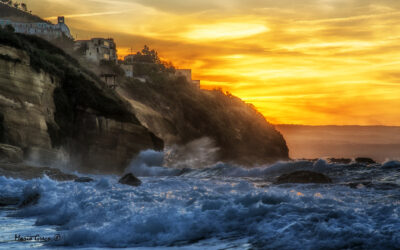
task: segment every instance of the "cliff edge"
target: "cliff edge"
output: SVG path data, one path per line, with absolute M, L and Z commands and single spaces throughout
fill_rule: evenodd
M 65 52 L 46 41 L 37 37 L 18 34 L 5 30 L 0 30 L 0 143 L 12 145 L 21 148 L 25 159 L 48 165 L 57 165 L 67 156 L 74 166 L 90 171 L 101 171 L 118 173 L 122 172 L 132 158 L 141 150 L 150 149 L 163 150 L 163 141 L 157 137 L 141 124 L 132 111 L 129 105 L 111 90 L 91 72 L 84 69 L 76 60 L 69 56 Z
M 185 146 L 180 154 L 191 154 L 193 150 L 203 158 L 215 156 L 209 163 L 220 161 L 243 165 L 249 167 L 288 159 L 288 148 L 282 135 L 250 104 L 245 103 L 239 98 L 219 90 L 204 90 L 182 77 L 178 77 L 172 73 L 175 69 L 167 68 L 163 65 L 158 66 L 144 63 L 137 63 L 138 67 L 137 72 L 142 75 L 141 79 L 127 78 L 118 90 L 119 94 L 128 100 L 131 104 L 137 117 L 142 124 L 159 137 L 163 139 L 167 148 L 171 147 L 179 150 L 179 145 Z M 213 150 L 216 154 L 207 154 L 207 148 Z M 188 160 L 189 165 L 193 164 L 193 160 Z M 142 79 L 146 79 L 145 84 Z M 199 156 L 194 154 L 194 158 Z
M 3 1 L 3 2 L 0 2 L 0 18 L 6 20 L 8 20 L 17 22 L 36 23 L 42 23 L 47 22 L 40 17 L 25 11 L 23 11 L 12 6 L 10 6 Z

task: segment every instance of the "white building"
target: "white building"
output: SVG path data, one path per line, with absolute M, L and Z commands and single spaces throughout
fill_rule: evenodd
M 6 25 L 10 25 L 14 28 L 16 33 L 21 33 L 30 35 L 34 35 L 50 40 L 56 39 L 65 36 L 72 39 L 73 38 L 68 27 L 65 23 L 65 20 L 63 16 L 59 16 L 57 24 L 53 24 L 45 22 L 35 23 L 31 23 L 15 22 L 8 20 L 0 20 L 0 26 L 5 27 Z
M 104 39 L 106 38 L 93 38 L 90 40 L 80 40 L 75 42 L 75 50 L 82 50 L 82 52 L 86 57 L 90 61 L 98 63 L 103 60 L 108 61 L 112 61 L 116 63 L 118 60 L 116 45 L 112 38 Z

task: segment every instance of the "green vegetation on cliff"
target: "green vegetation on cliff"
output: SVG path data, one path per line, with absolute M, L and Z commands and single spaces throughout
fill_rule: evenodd
M 136 53 L 136 54 L 132 55 L 123 62 L 128 64 L 133 65 L 133 69 L 134 75 L 139 76 L 150 76 L 153 78 L 162 75 L 170 73 L 175 73 L 175 69 L 171 63 L 162 61 L 159 57 L 157 52 L 155 50 L 151 50 L 146 44 L 142 50 L 142 51 Z

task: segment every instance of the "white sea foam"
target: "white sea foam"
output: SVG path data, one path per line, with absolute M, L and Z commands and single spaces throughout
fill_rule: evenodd
M 345 165 L 341 164 L 337 164 L 329 163 L 321 159 L 315 162 L 302 160 L 298 161 L 281 161 L 273 164 L 250 168 L 246 168 L 241 166 L 223 163 L 222 162 L 202 168 L 196 168 L 195 166 L 185 165 L 188 168 L 182 168 L 182 164 L 179 164 L 165 167 L 165 158 L 168 157 L 164 153 L 151 150 L 147 150 L 140 153 L 131 163 L 126 171 L 140 177 L 161 176 L 179 176 L 203 178 L 214 177 L 263 177 L 274 176 L 292 171 L 305 170 L 324 172 L 328 171 L 336 167 L 341 167 Z
M 252 169 L 221 163 L 202 169 L 163 168 L 164 154 L 152 151 L 143 151 L 131 164 L 127 171 L 139 176 L 143 183 L 139 188 L 119 184 L 117 176 L 92 176 L 95 180 L 89 183 L 57 182 L 47 178 L 24 181 L 0 177 L 0 191 L 3 196 L 17 196 L 23 198 L 35 193 L 41 193 L 38 203 L 8 213 L 10 219 L 4 223 L 15 223 L 17 217 L 24 222 L 33 220 L 34 224 L 22 233 L 42 231 L 54 233 L 56 229 L 62 236 L 61 240 L 44 243 L 43 247 L 58 245 L 73 247 L 94 247 L 98 248 L 121 247 L 181 247 L 185 249 L 216 249 L 220 248 L 255 249 L 323 249 L 372 248 L 389 249 L 400 244 L 400 183 L 399 162 L 386 162 L 382 166 L 350 165 L 329 163 L 324 160 L 281 162 Z M 273 181 L 276 176 L 296 170 L 310 170 L 322 172 L 334 179 L 335 185 L 266 185 L 260 189 L 259 180 Z M 21 228 L 22 224 L 3 230 L 4 235 L 13 235 L 15 228 Z M 26 243 L 14 243 L 18 249 L 26 247 Z M 7 245 L 0 243 L 0 248 Z
M 169 167 L 182 168 L 204 168 L 212 165 L 216 163 L 217 156 L 219 149 L 211 138 L 207 137 L 203 137 L 196 140 L 191 141 L 185 145 L 171 145 L 166 147 L 164 157 L 165 165 Z
M 272 248 L 293 249 L 306 248 L 310 249 L 333 248 L 389 248 L 400 244 L 400 214 L 398 190 L 382 191 L 363 189 L 352 189 L 346 186 L 336 185 L 310 185 L 270 186 L 266 188 L 257 188 L 251 181 L 240 178 L 213 178 L 209 179 L 189 177 L 144 177 L 142 186 L 136 188 L 119 184 L 117 177 L 105 176 L 97 176 L 93 183 L 57 182 L 47 178 L 25 181 L 0 177 L 0 185 L 2 194 L 25 196 L 32 192 L 39 192 L 42 196 L 37 204 L 12 212 L 13 217 L 26 218 L 35 218 L 35 225 L 39 228 L 57 228 L 62 236 L 62 241 L 54 241 L 44 244 L 56 245 L 94 247 L 143 247 L 160 246 L 213 247 L 223 244 L 239 248 Z M 238 169 L 234 176 L 247 176 L 259 173 L 265 174 L 266 167 L 254 171 L 242 169 L 242 174 Z M 281 170 L 283 162 L 271 167 Z M 294 168 L 292 163 L 285 168 Z

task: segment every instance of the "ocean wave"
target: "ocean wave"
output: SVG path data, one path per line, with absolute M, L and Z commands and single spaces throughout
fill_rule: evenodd
M 220 248 L 255 249 L 275 248 L 284 249 L 344 249 L 363 249 L 382 248 L 389 249 L 400 244 L 400 164 L 396 161 L 370 165 L 352 162 L 348 164 L 333 163 L 323 159 L 312 161 L 305 160 L 281 162 L 256 168 L 246 168 L 225 163 L 218 163 L 213 166 L 204 168 L 168 168 L 163 166 L 163 153 L 152 151 L 143 151 L 130 165 L 126 172 L 132 172 L 142 180 L 142 185 L 135 188 L 118 183 L 118 176 L 91 175 L 94 181 L 80 184 L 72 181 L 58 182 L 46 177 L 39 179 L 23 180 L 0 177 L 0 191 L 2 196 L 19 197 L 21 201 L 34 197 L 38 198 L 16 210 L 9 210 L 8 218 L 33 219 L 35 228 L 57 231 L 62 236 L 61 240 L 44 243 L 44 247 L 56 246 L 109 248 L 122 247 L 183 247 L 216 249 Z M 297 170 L 310 170 L 324 173 L 333 179 L 333 184 L 326 185 L 312 184 L 306 185 L 292 184 L 272 185 L 277 176 Z M 266 182 L 266 185 L 259 185 L 260 181 Z
M 141 152 L 131 163 L 126 171 L 140 177 L 159 176 L 177 176 L 181 175 L 189 177 L 211 177 L 215 176 L 234 177 L 256 177 L 282 173 L 295 170 L 315 169 L 319 170 L 329 165 L 323 159 L 315 163 L 308 161 L 298 161 L 278 162 L 274 164 L 252 168 L 246 168 L 241 166 L 219 162 L 208 167 L 201 168 L 185 167 L 187 168 L 178 167 L 183 164 L 179 164 L 166 167 L 164 165 L 164 153 L 151 150 L 147 150 Z
M 295 171 L 300 171 L 305 170 L 318 172 L 326 174 L 333 178 L 336 183 L 340 182 L 344 183 L 359 180 L 376 179 L 380 177 L 384 178 L 389 171 L 394 171 L 400 167 L 400 162 L 396 161 L 386 161 L 382 165 L 378 164 L 371 165 L 353 162 L 347 164 L 331 162 L 324 159 L 320 159 L 312 161 L 306 160 L 282 161 L 267 165 L 251 168 L 220 162 L 208 167 L 202 168 L 182 168 L 178 166 L 174 166 L 164 167 L 164 153 L 150 150 L 140 152 L 139 156 L 132 161 L 126 172 L 130 172 L 139 177 L 164 176 L 180 176 L 190 178 L 258 178 L 266 181 L 273 182 L 278 176 Z
M 35 218 L 35 225 L 42 227 L 57 227 L 62 236 L 61 241 L 46 243 L 52 245 L 79 247 L 143 247 L 166 246 L 201 246 L 203 242 L 212 240 L 217 244 L 239 241 L 249 244 L 249 248 L 315 249 L 326 248 L 389 248 L 400 244 L 399 193 L 395 190 L 369 192 L 362 188 L 353 189 L 345 186 L 335 185 L 306 186 L 308 185 L 272 186 L 265 188 L 257 188 L 252 182 L 237 178 L 227 180 L 178 177 L 144 177 L 142 186 L 135 188 L 119 184 L 118 178 L 109 176 L 97 176 L 93 183 L 57 182 L 47 178 L 24 181 L 4 178 L 0 178 L 1 191 L 10 195 L 18 194 L 22 197 L 31 192 L 40 192 L 40 198 L 37 204 L 12 212 L 10 216 L 22 218 Z

